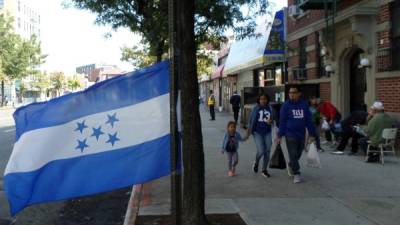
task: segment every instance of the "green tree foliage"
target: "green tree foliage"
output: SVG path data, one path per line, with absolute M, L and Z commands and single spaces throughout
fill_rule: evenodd
M 157 61 L 161 61 L 162 55 L 168 51 L 168 0 L 69 0 L 65 0 L 65 6 L 74 6 L 81 9 L 86 9 L 97 14 L 96 22 L 99 24 L 110 24 L 114 28 L 127 27 L 133 32 L 139 34 L 143 37 L 145 42 L 149 44 L 148 54 L 156 57 Z M 257 16 L 267 13 L 270 4 L 268 0 L 196 0 L 195 17 L 195 35 L 197 44 L 208 42 L 216 44 L 225 39 L 225 33 L 228 29 L 232 29 L 238 38 L 241 38 L 255 35 L 256 24 L 255 20 Z
M 50 73 L 50 85 L 52 90 L 55 91 L 56 95 L 56 96 L 60 96 L 61 92 L 61 90 L 63 90 L 65 89 L 67 85 L 67 81 L 65 76 L 63 72 L 54 72 Z
M 83 85 L 79 79 L 75 74 L 74 76 L 68 79 L 67 81 L 67 85 L 68 89 L 69 89 L 73 91 L 75 91 L 75 90 L 83 87 Z
M 50 87 L 50 78 L 47 73 L 45 73 L 39 72 L 34 75 L 36 76 L 33 76 L 33 81 L 32 79 L 31 85 L 33 88 L 38 90 L 41 92 L 46 92 Z
M 146 67 L 153 64 L 157 62 L 157 58 L 155 56 L 151 56 L 148 49 L 144 46 L 139 47 L 135 46 L 131 48 L 125 46 L 121 48 L 122 54 L 121 60 L 131 63 L 135 68 L 141 68 Z M 211 57 L 203 51 L 199 50 L 197 56 L 197 73 L 199 76 L 205 74 L 211 74 L 212 66 L 213 61 Z M 164 59 L 168 57 L 164 55 L 162 58 Z
M 2 96 L 4 96 L 4 83 L 7 81 L 13 81 L 16 79 L 20 79 L 29 75 L 34 75 L 38 73 L 37 66 L 43 63 L 46 56 L 41 54 L 41 49 L 40 44 L 34 36 L 27 40 L 22 39 L 19 35 L 15 34 L 13 31 L 12 23 L 13 19 L 4 14 L 0 14 L 0 75 Z M 2 103 L 4 100 L 2 98 Z
M 142 47 L 135 46 L 131 48 L 125 46 L 121 48 L 122 52 L 122 55 L 121 60 L 124 61 L 131 63 L 135 68 L 142 68 L 150 65 L 156 62 L 157 60 L 156 56 L 151 56 L 149 50 L 148 46 L 140 46 Z
M 199 52 L 196 57 L 197 63 L 197 75 L 200 76 L 205 74 L 208 75 L 212 73 L 212 69 L 213 59 L 207 54 L 203 52 Z

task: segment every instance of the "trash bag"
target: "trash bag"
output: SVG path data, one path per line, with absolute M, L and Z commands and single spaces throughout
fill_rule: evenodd
M 280 169 L 286 169 L 286 163 L 281 146 L 279 143 L 276 147 L 276 149 L 273 154 L 270 160 L 269 168 Z
M 325 131 L 330 130 L 330 126 L 328 122 L 327 122 L 325 118 L 322 123 L 321 129 Z
M 319 157 L 315 143 L 314 142 L 310 144 L 309 149 L 307 155 L 307 165 L 308 167 L 321 168 L 320 158 Z

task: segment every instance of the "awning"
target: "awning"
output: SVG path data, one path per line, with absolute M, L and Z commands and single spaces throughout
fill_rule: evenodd
M 222 77 L 223 72 L 224 70 L 224 66 L 226 65 L 221 65 L 212 73 L 211 78 L 212 79 L 216 79 Z
M 227 60 L 225 64 L 225 68 L 223 72 L 224 76 L 241 72 L 242 71 L 253 69 L 278 62 L 284 62 L 285 36 L 285 9 L 276 12 L 273 24 L 259 37 L 247 38 L 236 42 L 232 44 Z

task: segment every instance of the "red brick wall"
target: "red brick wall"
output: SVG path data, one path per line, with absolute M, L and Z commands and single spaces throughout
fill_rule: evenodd
M 377 67 L 377 71 L 379 72 L 391 70 L 392 64 L 394 59 L 392 59 L 392 54 L 390 49 L 391 45 L 391 30 L 383 30 L 385 31 L 377 32 L 376 35 L 377 39 L 376 40 L 376 44 L 378 52 L 377 55 L 376 59 Z M 391 13 L 390 4 L 391 3 L 380 6 L 378 18 L 378 24 L 390 21 Z
M 390 4 L 386 4 L 381 6 L 380 6 L 378 18 L 378 24 L 388 21 L 390 21 Z
M 287 30 L 288 28 L 288 34 L 289 34 L 300 29 L 304 28 L 304 27 L 324 18 L 325 14 L 324 10 L 309 10 L 306 14 L 305 16 L 295 19 L 297 20 L 289 19 L 288 21 L 288 25 Z M 343 0 L 339 2 L 337 7 L 338 11 L 345 9 L 353 5 L 362 1 L 363 0 Z M 294 0 L 288 0 L 288 6 L 289 6 L 294 4 Z
M 307 79 L 317 79 L 318 77 L 318 69 L 316 68 L 309 68 L 311 69 L 307 69 Z
M 390 30 L 384 30 L 386 31 L 377 32 L 377 44 L 378 48 L 387 48 L 391 46 L 390 39 L 390 32 L 391 34 Z M 383 43 L 381 43 L 381 40 L 383 40 Z
M 377 98 L 384 103 L 385 111 L 392 112 L 400 113 L 400 77 L 396 78 L 392 78 L 378 79 L 376 80 L 377 90 Z M 399 73 L 400 75 L 400 70 Z
M 317 41 L 316 38 L 317 38 L 316 33 L 313 33 L 307 36 L 307 46 L 315 45 Z
M 298 49 L 299 47 L 299 43 L 300 45 L 299 40 L 294 40 L 296 41 L 289 42 L 289 44 L 288 44 L 290 49 Z
M 299 65 L 299 56 L 291 56 L 293 57 L 289 57 L 288 60 L 288 66 L 292 68 L 294 67 L 298 67 Z
M 307 14 L 302 17 L 298 18 L 294 20 L 290 18 L 288 19 L 287 26 L 288 34 L 292 33 L 305 27 L 319 20 L 324 18 L 324 14 L 325 15 L 323 10 L 311 10 L 307 12 Z
M 320 83 L 320 99 L 323 101 L 331 101 L 331 86 L 330 82 L 323 82 L 325 83 Z
M 307 63 L 316 63 L 317 61 L 318 54 L 316 50 L 312 50 L 314 51 L 307 52 Z

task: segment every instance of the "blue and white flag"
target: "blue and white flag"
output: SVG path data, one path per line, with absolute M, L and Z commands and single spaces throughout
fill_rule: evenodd
M 88 195 L 107 191 L 149 181 L 170 174 L 170 134 L 168 62 L 162 62 L 153 66 L 99 83 L 81 92 L 68 95 L 42 103 L 35 103 L 19 109 L 14 113 L 17 137 L 12 154 L 5 171 L 4 186 L 10 205 L 12 215 L 32 204 Z

